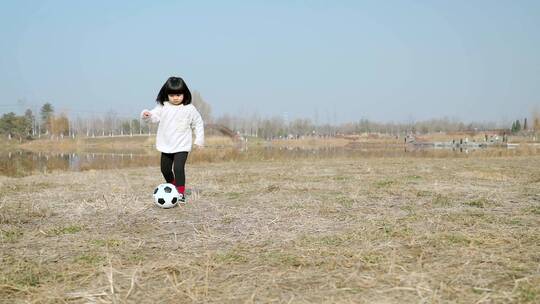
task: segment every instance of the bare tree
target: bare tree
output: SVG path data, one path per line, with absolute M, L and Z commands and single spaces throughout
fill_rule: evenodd
M 201 94 L 197 91 L 193 91 L 192 94 L 192 102 L 193 104 L 201 115 L 204 121 L 209 123 L 212 121 L 211 110 L 211 106 L 202 98 Z

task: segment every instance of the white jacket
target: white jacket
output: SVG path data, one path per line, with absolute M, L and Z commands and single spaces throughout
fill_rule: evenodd
M 156 138 L 156 147 L 158 151 L 166 153 L 174 153 L 184 151 L 191 151 L 192 145 L 192 128 L 195 133 L 195 145 L 204 146 L 204 125 L 200 114 L 192 104 L 186 105 L 173 105 L 165 100 L 164 105 L 157 105 L 154 109 L 150 110 L 151 115 L 148 119 L 143 117 L 143 113 L 148 110 L 146 109 L 141 112 L 141 118 L 147 122 L 159 123 Z

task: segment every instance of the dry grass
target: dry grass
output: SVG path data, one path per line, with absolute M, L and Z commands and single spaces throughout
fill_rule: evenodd
M 228 162 L 188 164 L 188 186 L 198 190 L 186 206 L 169 210 L 158 209 L 151 204 L 151 189 L 162 180 L 158 167 L 27 176 L 23 178 L 0 178 L 0 302 L 11 303 L 366 303 L 539 303 L 540 294 L 540 156 L 509 158 L 434 159 L 430 158 L 369 158 L 300 159 L 281 161 Z
M 271 141 L 272 146 L 279 147 L 293 147 L 310 148 L 333 147 L 343 147 L 347 145 L 351 140 L 344 138 L 338 138 L 334 137 L 330 138 L 326 138 L 306 137 L 307 138 L 295 139 L 277 139 Z
M 91 137 L 85 138 L 85 137 L 73 139 L 72 138 L 56 139 L 40 139 L 29 141 L 20 145 L 19 147 L 25 150 L 37 152 L 60 152 L 64 153 L 69 152 L 120 152 L 124 153 L 129 152 L 140 152 L 152 147 L 155 141 L 155 135 L 133 135 L 135 136 L 111 137 Z
M 5 139 L 7 138 L 1 137 L 2 144 L 0 146 L 0 152 L 8 152 L 13 150 L 20 146 L 20 145 L 19 141 L 14 139 L 10 140 Z
M 16 146 L 25 150 L 37 152 L 60 152 L 64 153 L 71 152 L 109 152 L 114 153 L 145 152 L 154 151 L 155 141 L 155 134 L 150 135 L 143 135 L 108 137 L 94 137 L 71 139 L 72 138 L 57 139 L 42 139 L 30 141 L 20 144 L 14 144 L 9 147 L 12 151 Z M 206 139 L 206 145 L 210 147 L 233 147 L 234 144 L 231 138 L 220 136 L 211 136 Z

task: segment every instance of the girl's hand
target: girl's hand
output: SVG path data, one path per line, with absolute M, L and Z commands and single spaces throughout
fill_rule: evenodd
M 194 145 L 195 150 L 205 149 L 204 148 L 204 146 L 199 145 L 195 144 Z
M 152 115 L 150 111 L 147 111 L 143 112 L 143 118 L 148 118 L 152 116 L 150 115 Z

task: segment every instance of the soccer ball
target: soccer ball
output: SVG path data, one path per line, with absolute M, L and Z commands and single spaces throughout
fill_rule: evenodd
M 180 198 L 183 195 L 179 193 L 174 185 L 169 183 L 164 183 L 166 184 L 161 184 L 156 187 L 153 194 L 154 201 L 157 206 L 161 208 L 165 208 L 166 209 L 176 207 Z

